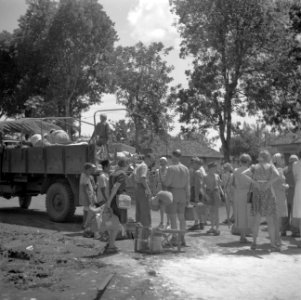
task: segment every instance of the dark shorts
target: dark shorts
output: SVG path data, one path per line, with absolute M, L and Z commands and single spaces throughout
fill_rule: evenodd
M 191 194 L 190 198 L 190 202 L 195 203 L 196 203 L 195 198 L 195 189 L 196 188 L 192 187 L 191 186 L 190 193 L 191 191 L 190 196 Z M 202 201 L 202 194 L 200 191 L 199 196 L 199 201 Z
M 206 190 L 206 195 L 207 193 L 208 198 L 205 203 L 206 205 L 211 206 L 220 206 L 221 202 L 220 190 Z

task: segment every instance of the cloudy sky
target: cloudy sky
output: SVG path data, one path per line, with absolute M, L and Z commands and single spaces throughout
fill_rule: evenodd
M 99 0 L 106 12 L 115 24 L 115 28 L 119 37 L 119 44 L 125 46 L 129 46 L 141 41 L 147 44 L 154 42 L 161 41 L 167 46 L 173 46 L 174 50 L 167 59 L 169 63 L 175 66 L 173 73 L 174 82 L 172 84 L 182 83 L 184 85 L 187 83 L 184 71 L 189 68 L 189 61 L 180 59 L 178 50 L 179 46 L 180 38 L 175 27 L 172 25 L 175 20 L 175 16 L 171 14 L 168 0 Z M 19 16 L 25 13 L 27 7 L 25 0 L 0 0 L 0 31 L 5 30 L 12 32 L 18 25 Z M 89 111 L 84 113 L 83 116 L 87 121 L 92 122 L 94 112 L 99 109 L 103 109 L 120 108 L 116 103 L 114 95 L 106 95 L 103 99 L 103 103 L 98 106 L 93 106 Z M 125 114 L 124 112 L 107 113 L 110 120 L 117 120 L 123 118 Z M 83 126 L 83 133 L 88 135 L 91 134 L 92 126 Z M 173 133 L 177 132 L 180 126 L 176 119 L 175 121 L 175 129 Z

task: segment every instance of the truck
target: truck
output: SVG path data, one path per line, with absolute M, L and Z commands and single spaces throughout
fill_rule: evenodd
M 74 214 L 76 207 L 80 206 L 79 201 L 79 182 L 84 163 L 87 162 L 96 163 L 96 148 L 95 144 L 81 143 L 73 143 L 65 145 L 58 145 L 31 147 L 21 147 L 11 146 L 5 143 L 5 139 L 2 138 L 2 142 L 0 145 L 0 197 L 10 199 L 14 197 L 18 197 L 20 207 L 24 209 L 28 208 L 31 202 L 32 197 L 39 195 L 46 195 L 46 210 L 51 220 L 57 222 L 64 222 L 69 220 Z M 118 150 L 122 150 L 122 145 L 117 145 Z M 130 148 L 126 147 L 127 151 Z

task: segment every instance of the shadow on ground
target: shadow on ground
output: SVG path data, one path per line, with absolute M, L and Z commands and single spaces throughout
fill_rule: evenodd
M 49 218 L 46 212 L 44 212 L 32 209 L 22 209 L 18 207 L 10 207 L 8 208 L 0 208 L 0 222 L 3 223 L 15 225 L 32 227 L 36 228 L 49 230 L 53 230 L 61 232 L 67 231 L 68 232 L 77 232 L 81 231 L 81 227 L 82 217 L 77 215 L 72 218 L 70 222 L 60 223 L 52 222 Z

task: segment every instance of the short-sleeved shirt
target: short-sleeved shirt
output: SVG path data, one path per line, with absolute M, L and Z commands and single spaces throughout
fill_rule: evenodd
M 134 171 L 135 178 L 135 182 L 138 183 L 142 183 L 143 179 L 147 179 L 148 172 L 148 168 L 146 164 L 144 163 L 146 162 L 142 162 L 142 163 L 138 165 Z
M 102 173 L 98 178 L 98 186 L 97 195 L 97 199 L 99 203 L 105 201 L 105 200 L 102 193 L 101 189 L 103 189 L 104 187 L 105 191 L 106 199 L 110 198 L 109 197 L 110 190 L 109 185 L 109 175 L 105 173 Z
M 82 206 L 86 207 L 93 203 L 95 195 L 95 194 L 91 180 L 90 176 L 84 173 L 81 173 L 80 179 L 79 192 L 79 202 Z
M 184 189 L 189 188 L 190 184 L 190 178 L 189 169 L 181 163 L 180 163 L 169 166 L 166 174 L 164 182 L 166 187 L 171 188 L 181 189 L 182 188 Z

